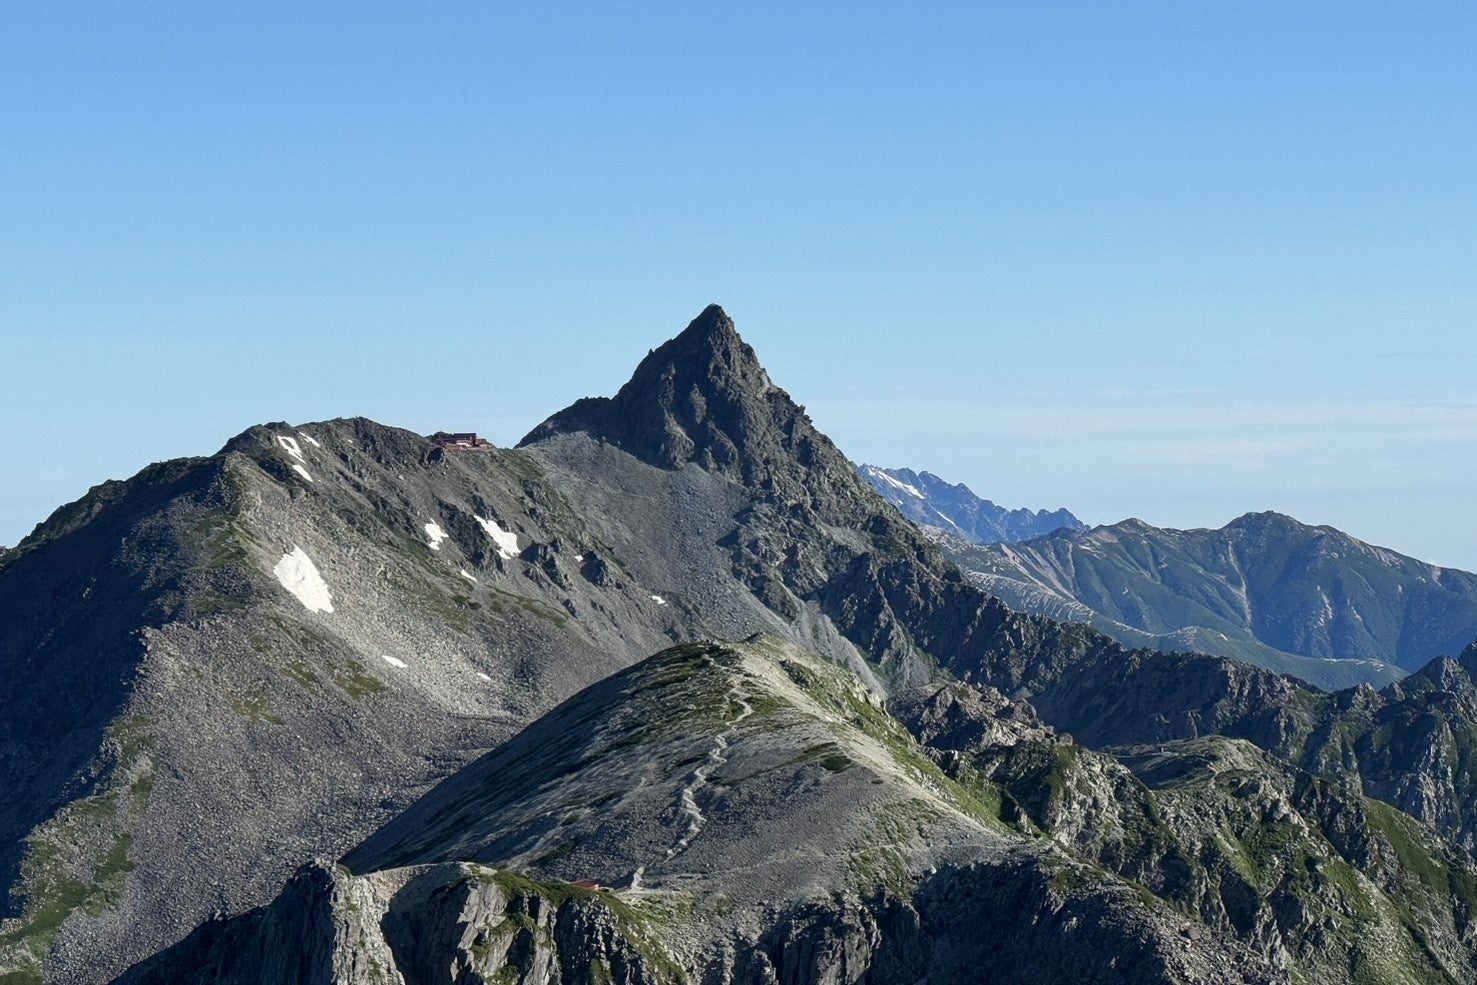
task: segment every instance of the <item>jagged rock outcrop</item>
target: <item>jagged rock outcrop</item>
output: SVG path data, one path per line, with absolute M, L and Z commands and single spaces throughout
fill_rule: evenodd
M 1477 852 L 1477 776 L 1470 767 L 1477 745 L 1477 647 L 1466 648 L 1457 661 L 1441 658 L 1379 693 L 1364 685 L 1329 694 L 1311 691 L 1296 682 L 1244 664 L 1189 655 L 1155 656 L 1130 651 L 1117 660 L 1108 654 L 1079 665 L 1054 685 L 1032 696 L 1031 702 L 1046 720 L 1070 730 L 1081 742 L 1096 746 L 1160 742 L 1213 735 L 1245 739 L 1279 758 L 1312 774 L 1330 777 L 1419 819 L 1467 852 Z
M 648 985 L 671 980 L 672 961 L 646 941 L 647 932 L 626 906 L 598 892 L 567 885 L 541 885 L 509 873 L 474 865 L 429 866 L 356 877 L 341 868 L 318 862 L 300 869 L 274 904 L 231 920 L 212 920 L 175 946 L 120 978 L 120 985 L 161 985 L 190 982 L 252 985 L 404 985 L 408 983 L 509 982 L 543 985 L 607 982 L 617 985 Z
M 895 700 L 890 705 L 948 775 L 967 786 L 1000 788 L 1001 816 L 1025 831 L 1038 831 L 1077 855 L 1150 891 L 1159 899 L 1260 954 L 1284 973 L 1308 981 L 1386 980 L 1470 981 L 1477 975 L 1477 869 L 1467 854 L 1456 851 L 1412 818 L 1364 795 L 1354 786 L 1299 771 L 1248 742 L 1216 736 L 1095 752 L 1053 732 L 996 693 L 971 696 L 963 685 L 952 685 Z
M 964 751 L 969 749 L 1010 747 L 1023 742 L 1049 742 L 1057 736 L 1055 730 L 1042 722 L 1030 703 L 1011 700 L 992 687 L 976 688 L 957 682 L 924 686 L 898 695 L 888 702 L 888 710 L 924 745 L 938 751 Z

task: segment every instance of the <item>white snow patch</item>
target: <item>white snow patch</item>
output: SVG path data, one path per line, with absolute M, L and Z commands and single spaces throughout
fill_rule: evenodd
M 310 443 L 317 448 L 321 448 L 320 442 L 311 436 L 299 430 L 298 435 Z
M 650 597 L 656 604 L 661 605 L 666 605 L 667 603 L 665 599 L 660 596 L 656 594 L 651 594 Z
M 584 559 L 584 554 L 574 554 L 574 560 L 578 563 L 582 563 Z
M 382 655 L 382 659 L 390 665 L 399 669 L 404 669 L 408 666 L 405 662 L 397 658 L 387 655 Z
M 429 540 L 429 547 L 433 550 L 439 551 L 442 543 L 448 536 L 441 527 L 436 522 L 429 522 L 424 525 L 424 529 Z
M 280 446 L 287 451 L 288 454 L 300 462 L 305 462 L 304 456 L 295 438 L 283 435 L 278 435 L 276 439 Z
M 476 675 L 479 679 L 489 683 L 493 680 L 490 676 L 483 672 L 478 671 Z
M 299 547 L 294 547 L 293 551 L 283 555 L 272 571 L 282 585 L 297 598 L 311 612 L 334 612 L 328 588 L 309 556 Z
M 464 578 L 474 583 L 475 583 L 479 580 L 464 569 L 459 569 L 459 575 Z
M 292 467 L 298 473 L 308 482 L 312 482 L 314 481 L 311 476 L 302 465 L 294 463 Z
M 498 555 L 504 559 L 516 558 L 519 552 L 517 535 L 513 532 L 500 527 L 496 521 L 479 517 L 474 517 L 497 547 Z
M 869 468 L 871 474 L 885 483 L 897 489 L 905 494 L 921 500 L 926 497 L 915 487 L 895 478 L 878 468 Z

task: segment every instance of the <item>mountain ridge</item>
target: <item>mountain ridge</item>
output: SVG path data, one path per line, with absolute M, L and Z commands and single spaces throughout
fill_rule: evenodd
M 1332 527 L 1307 525 L 1278 513 L 1243 514 L 1220 529 L 1164 530 L 1133 519 L 1084 531 L 1064 531 L 1012 545 L 945 544 L 948 553 L 983 587 L 1020 609 L 1086 621 L 1126 644 L 1215 652 L 1303 676 L 1325 686 L 1346 684 L 1357 660 L 1368 666 L 1366 680 L 1381 686 L 1438 656 L 1457 654 L 1477 635 L 1477 575 L 1433 565 L 1360 541 Z
M 1077 746 L 998 693 L 947 683 L 890 704 L 908 730 L 847 672 L 771 637 L 736 643 L 693 643 L 671 648 L 578 693 L 516 738 L 444 782 L 333 867 L 315 862 L 269 908 L 199 929 L 190 939 L 124 978 L 127 985 L 169 980 L 265 985 L 280 959 L 271 945 L 289 926 L 305 928 L 289 953 L 333 957 L 305 982 L 371 982 L 370 956 L 384 977 L 447 966 L 484 981 L 766 982 L 967 980 L 988 966 L 1009 982 L 1248 982 L 1386 980 L 1407 972 L 1435 981 L 1473 966 L 1464 935 L 1477 869 L 1351 791 L 1280 766 L 1248 743 L 1213 739 L 1100 754 Z M 1420 879 L 1468 888 L 1426 893 Z M 1268 841 L 1296 846 L 1284 858 Z
M 46 744 L 0 733 L 0 756 L 14 776 L 51 771 L 6 806 L 5 822 L 25 856 L 11 862 L 7 919 L 0 931 L 0 969 L 77 981 L 105 981 L 124 964 L 169 943 L 208 912 L 263 904 L 304 857 L 344 851 L 418 792 L 509 735 L 558 699 L 674 640 L 772 631 L 826 655 L 876 688 L 936 674 L 935 648 L 903 624 L 877 583 L 926 563 L 897 586 L 912 595 L 960 588 L 954 574 L 853 475 L 848 462 L 742 350 L 730 349 L 749 381 L 736 389 L 719 360 L 699 375 L 733 412 L 710 442 L 748 450 L 750 485 L 730 460 L 654 464 L 577 429 L 554 429 L 523 448 L 446 454 L 424 437 L 361 419 L 249 428 L 213 456 L 156 465 L 59 509 L 0 570 L 0 606 L 34 616 L 0 626 L 0 653 L 70 667 L 57 627 L 76 627 L 96 637 L 102 684 L 76 688 L 62 671 L 0 678 L 1 697 L 58 738 Z M 160 600 L 127 587 L 110 595 L 130 604 L 87 610 L 103 601 L 88 585 L 96 576 L 160 579 Z M 90 695 L 75 714 L 54 715 L 40 694 Z M 991 603 L 987 623 L 996 632 L 1013 618 Z M 927 635 L 956 632 L 942 611 Z M 631 400 L 665 415 L 660 398 Z M 709 315 L 721 344 L 728 327 Z M 318 594 L 298 592 L 311 575 Z
M 768 378 L 720 310 L 709 309 L 677 339 L 651 352 L 616 398 L 585 399 L 536 428 L 519 448 L 445 454 L 426 438 L 361 419 L 250 428 L 209 459 L 164 464 L 61 509 L 0 571 L 0 607 L 29 615 L 0 627 L 0 659 L 64 668 L 29 677 L 0 676 L 0 698 L 69 746 L 65 758 L 0 729 L 0 757 L 10 773 L 51 769 L 2 819 L 26 841 L 10 917 L 0 928 L 0 973 L 82 982 L 108 980 L 129 964 L 174 947 L 213 913 L 267 907 L 297 866 L 346 853 L 417 798 L 575 693 L 677 642 L 767 633 L 854 673 L 857 689 L 881 696 L 952 678 L 1035 706 L 1044 723 L 1095 744 L 1165 743 L 1200 738 L 1218 730 L 1376 788 L 1403 770 L 1414 784 L 1389 791 L 1433 829 L 1459 836 L 1473 820 L 1463 776 L 1391 753 L 1374 721 L 1348 719 L 1349 708 L 1374 708 L 1363 691 L 1322 696 L 1269 672 L 1212 657 L 1128 651 L 1090 629 L 1014 613 L 979 589 L 856 476 L 848 460 Z M 99 685 L 67 689 L 67 629 L 91 634 Z M 1412 735 L 1446 692 L 1427 688 L 1385 698 Z M 379 890 L 320 871 L 300 886 L 314 900 L 323 886 L 339 900 Z M 79 703 L 66 715 L 37 700 L 48 680 Z M 1313 741 L 1342 723 L 1351 746 Z M 826 908 L 791 924 L 831 927 Z M 1467 732 L 1456 729 L 1449 750 L 1461 753 Z M 1465 728 L 1465 704 L 1445 720 Z
M 980 497 L 962 483 L 951 484 L 928 471 L 915 472 L 907 468 L 889 469 L 863 464 L 856 467 L 857 473 L 876 491 L 912 521 L 926 527 L 935 527 L 975 543 L 1010 543 L 1045 535 L 1062 528 L 1086 529 L 1085 525 L 1066 509 L 1047 510 L 1007 509 Z

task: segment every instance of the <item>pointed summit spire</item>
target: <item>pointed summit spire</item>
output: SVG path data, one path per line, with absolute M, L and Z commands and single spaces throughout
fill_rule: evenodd
M 738 335 L 732 320 L 718 304 L 710 304 L 679 334 L 649 353 L 615 397 L 586 399 L 555 415 L 522 440 L 525 445 L 557 433 L 584 431 L 662 467 L 675 468 L 694 460 L 708 470 L 734 470 L 747 474 L 742 467 L 747 440 L 775 429 L 778 420 L 804 416 L 802 411 L 771 383 L 751 347 Z
M 757 362 L 752 351 L 739 336 L 734 323 L 721 306 L 715 303 L 708 305 L 682 332 L 666 344 L 681 352 L 724 352 L 742 348 L 749 359 Z
M 735 391 L 749 388 L 765 391 L 773 387 L 753 351 L 739 335 L 732 320 L 718 304 L 709 304 L 682 332 L 649 354 L 617 396 L 617 400 L 634 398 L 642 385 L 657 382 L 652 378 L 667 375 L 680 376 L 702 391 L 710 389 Z
M 813 426 L 803 409 L 771 382 L 752 349 L 744 342 L 721 307 L 712 303 L 679 334 L 649 353 L 614 398 L 587 398 L 548 419 L 520 442 L 520 446 L 579 431 L 622 449 L 651 464 L 674 469 L 693 463 L 708 471 L 725 474 L 771 498 L 787 502 L 810 501 L 823 489 L 822 498 L 852 500 L 862 487 L 844 456 Z
M 718 303 L 711 303 L 697 316 L 679 336 L 679 338 L 693 334 L 699 334 L 705 337 L 719 335 L 737 337 L 733 321 Z

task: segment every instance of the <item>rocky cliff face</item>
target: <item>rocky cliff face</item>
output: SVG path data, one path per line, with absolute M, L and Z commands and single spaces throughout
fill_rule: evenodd
M 864 464 L 857 467 L 857 473 L 871 488 L 913 522 L 977 544 L 1012 543 L 1048 535 L 1060 529 L 1085 530 L 1086 526 L 1066 509 L 1051 510 L 1007 509 L 979 497 L 963 484 L 951 484 L 929 472 L 915 472 L 910 469 L 888 469 Z
M 1288 975 L 1311 981 L 1399 980 L 1466 981 L 1474 975 L 1474 869 L 1469 855 L 1455 850 L 1410 817 L 1360 793 L 1357 783 L 1315 777 L 1246 742 L 1216 736 L 1094 751 L 1044 726 L 1027 707 L 996 694 L 950 684 L 900 697 L 890 705 L 946 772 L 962 783 L 999 785 L 1003 812 L 1024 829 L 1039 831 L 1075 854 L 1138 885 L 1217 932 L 1238 939 Z
M 1166 530 L 1132 520 L 1087 531 L 1066 530 L 1020 544 L 985 546 L 945 540 L 947 551 L 984 588 L 1021 610 L 1089 623 L 1126 645 L 1206 652 L 1241 659 L 1333 688 L 1365 682 L 1380 687 L 1440 656 L 1452 656 L 1477 637 L 1477 575 L 1436 567 L 1360 541 L 1332 528 L 1308 526 L 1274 512 L 1245 515 L 1219 530 Z
M 672 961 L 648 942 L 649 932 L 632 910 L 607 894 L 564 884 L 539 884 L 514 874 L 474 865 L 429 866 L 356 877 L 337 866 L 315 862 L 298 871 L 275 904 L 236 919 L 207 922 L 182 942 L 124 976 L 123 983 L 302 983 L 306 985 L 384 985 L 409 982 L 611 983 L 615 985 L 646 985 L 671 980 Z

